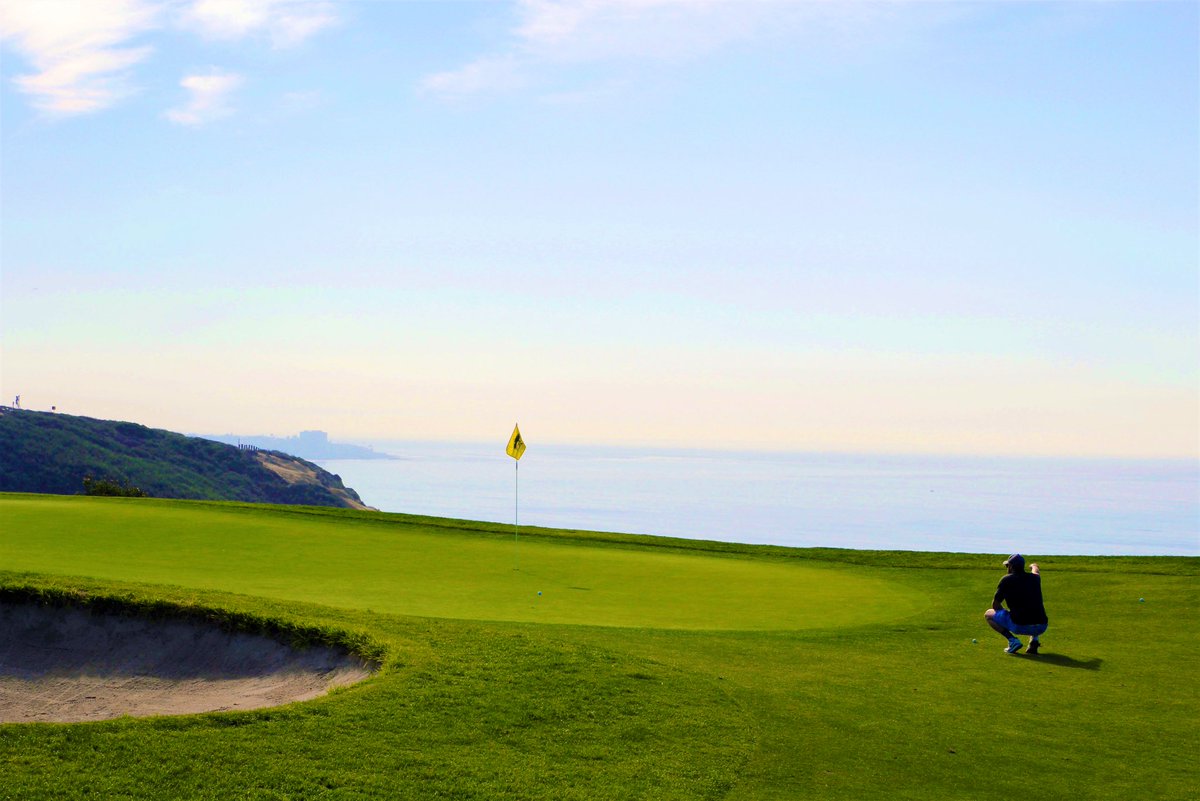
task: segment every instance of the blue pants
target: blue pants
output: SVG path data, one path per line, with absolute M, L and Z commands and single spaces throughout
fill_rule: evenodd
M 995 612 L 993 619 L 998 624 L 1016 634 L 1030 635 L 1036 637 L 1044 633 L 1048 629 L 1048 624 L 1018 624 L 1012 621 L 1009 611 L 1006 609 L 1000 609 Z

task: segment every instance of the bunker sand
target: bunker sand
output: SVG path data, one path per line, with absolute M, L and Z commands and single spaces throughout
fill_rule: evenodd
M 320 696 L 332 688 L 363 680 L 372 672 L 368 663 L 335 648 L 315 647 L 298 650 L 264 635 L 225 631 L 215 626 L 183 621 L 153 620 L 94 612 L 79 608 L 56 608 L 27 603 L 0 603 L 0 723 L 27 722 L 75 722 L 104 720 L 124 716 L 174 715 L 270 707 Z

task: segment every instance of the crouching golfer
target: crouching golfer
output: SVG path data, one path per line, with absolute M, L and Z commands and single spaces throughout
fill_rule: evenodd
M 989 626 L 1007 639 L 1009 643 L 1005 653 L 1015 654 L 1023 648 L 1023 643 L 1014 635 L 1023 634 L 1031 636 L 1028 654 L 1037 654 L 1040 646 L 1039 637 L 1048 628 L 1048 619 L 1044 608 L 1040 580 L 1040 571 L 1037 564 L 1032 564 L 1030 573 L 1025 572 L 1025 561 L 1022 555 L 1014 554 L 1003 563 L 1009 572 L 1000 581 L 990 609 L 984 613 Z M 1006 601 L 1009 608 L 1003 608 Z

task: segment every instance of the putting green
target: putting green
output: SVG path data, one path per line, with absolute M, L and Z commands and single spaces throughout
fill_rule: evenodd
M 212 589 L 335 606 L 428 617 L 674 629 L 789 630 L 852 626 L 907 617 L 924 608 L 924 598 L 912 589 L 865 569 L 639 547 L 618 547 L 541 537 L 515 541 L 502 533 L 463 532 L 381 514 L 363 517 L 313 516 L 272 509 L 182 502 L 47 496 L 0 496 L 0 565 L 7 569 Z

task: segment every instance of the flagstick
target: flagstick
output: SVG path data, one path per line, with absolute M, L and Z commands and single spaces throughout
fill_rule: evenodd
M 514 570 L 519 570 L 518 530 L 519 496 L 519 461 L 514 460 Z

